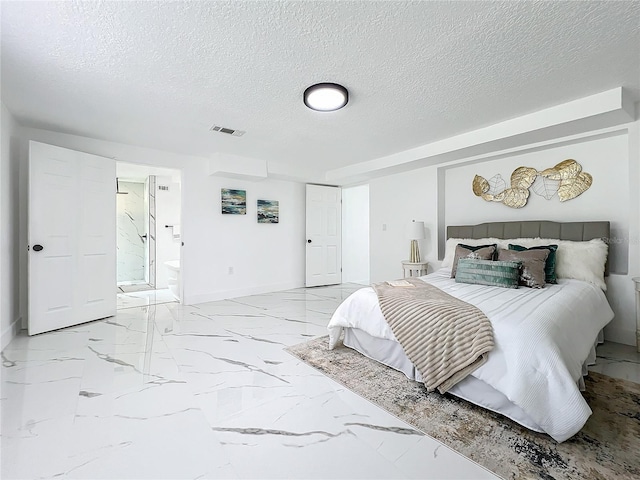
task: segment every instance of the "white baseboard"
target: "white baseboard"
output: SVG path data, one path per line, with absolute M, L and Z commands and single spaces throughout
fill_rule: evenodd
M 0 333 L 0 350 L 4 350 L 15 337 L 21 328 L 22 324 L 22 318 L 18 317 L 7 327 Z
M 216 301 L 241 297 L 245 296 L 261 294 L 304 287 L 304 283 L 288 282 L 286 283 L 265 285 L 229 290 L 222 290 L 203 294 L 185 295 L 183 301 L 183 305 L 191 305 Z

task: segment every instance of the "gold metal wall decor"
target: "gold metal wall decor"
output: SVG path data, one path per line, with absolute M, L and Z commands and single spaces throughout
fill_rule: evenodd
M 527 203 L 531 191 L 549 200 L 557 195 L 561 202 L 575 198 L 591 187 L 593 179 L 590 174 L 582 171 L 581 165 L 573 159 L 567 159 L 550 168 L 540 171 L 530 167 L 520 167 L 514 170 L 511 176 L 509 189 L 503 178 L 498 174 L 488 180 L 478 175 L 474 177 L 472 185 L 473 193 L 487 201 L 500 202 L 511 208 L 523 208 Z

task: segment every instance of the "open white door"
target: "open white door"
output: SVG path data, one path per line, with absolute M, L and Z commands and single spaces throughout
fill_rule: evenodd
M 28 333 L 32 335 L 114 315 L 116 310 L 116 231 L 115 160 L 31 141 L 29 148 L 29 214 L 28 237 L 29 244 L 28 291 L 29 300 Z
M 341 283 L 341 189 L 336 187 L 313 185 L 306 185 L 306 233 L 307 237 L 306 256 L 306 287 L 337 284 Z

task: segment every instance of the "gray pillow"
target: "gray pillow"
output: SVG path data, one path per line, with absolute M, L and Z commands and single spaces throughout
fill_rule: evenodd
M 523 246 L 512 244 L 508 244 L 508 250 L 522 251 L 540 249 L 546 249 L 550 251 L 546 260 L 545 273 L 545 282 L 549 284 L 558 284 L 557 279 L 555 271 L 556 265 L 556 256 L 558 245 L 554 244 L 550 245 L 533 246 L 528 248 Z
M 457 269 L 458 260 L 461 258 L 470 258 L 484 260 L 493 260 L 497 246 L 496 244 L 476 246 L 470 246 L 462 244 L 458 244 L 456 247 L 452 270 L 451 274 L 451 278 L 455 278 Z
M 461 258 L 458 263 L 458 267 L 455 279 L 456 283 L 465 283 L 495 286 L 510 288 L 518 288 L 521 266 L 520 262 L 502 261 L 480 260 L 468 258 Z
M 533 288 L 543 288 L 545 284 L 545 268 L 547 256 L 549 255 L 549 250 L 543 249 L 521 251 L 498 249 L 498 261 L 512 261 L 521 262 L 522 265 L 520 273 L 519 284 Z

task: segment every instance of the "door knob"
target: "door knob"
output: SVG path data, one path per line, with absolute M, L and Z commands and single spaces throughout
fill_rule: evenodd
M 43 250 L 43 246 L 39 244 L 37 244 L 33 246 L 33 250 L 37 252 Z
M 312 243 L 312 241 L 313 240 L 309 239 L 308 238 L 307 243 Z

